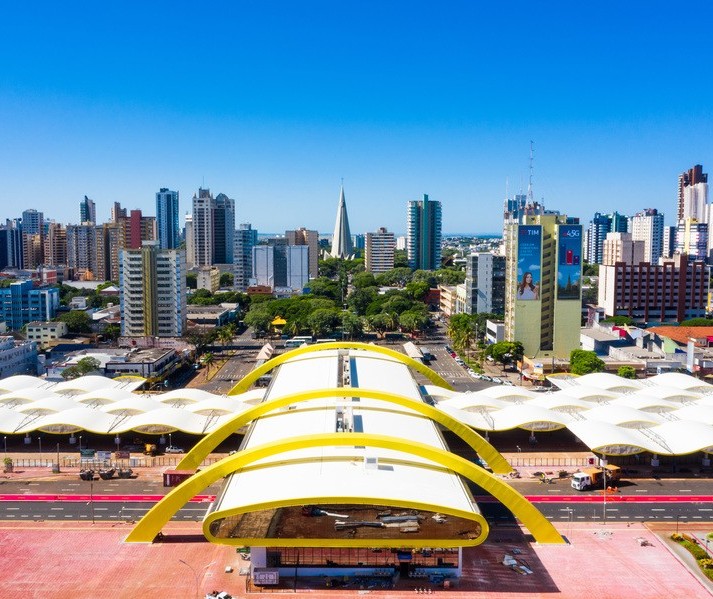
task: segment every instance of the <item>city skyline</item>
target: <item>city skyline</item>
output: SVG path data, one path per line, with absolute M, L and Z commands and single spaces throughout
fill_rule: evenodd
M 575 7 L 539 6 L 523 3 L 484 7 L 460 1 L 441 11 L 424 2 L 336 6 L 316 1 L 307 9 L 282 2 L 265 5 L 225 5 L 200 10 L 141 5 L 140 19 L 131 6 L 94 8 L 14 5 L 6 10 L 7 31 L 0 41 L 0 122 L 6 142 L 0 150 L 0 203 L 17 206 L 12 218 L 31 207 L 62 223 L 78 223 L 78 206 L 85 195 L 96 202 L 97 221 L 106 222 L 113 201 L 153 215 L 155 194 L 162 186 L 180 192 L 181 226 L 192 196 L 201 186 L 236 199 L 236 222 L 250 222 L 259 231 L 282 231 L 304 226 L 329 234 L 342 176 L 350 207 L 350 226 L 357 233 L 385 226 L 399 235 L 405 232 L 406 203 L 426 195 L 443 204 L 443 233 L 499 233 L 502 228 L 502 203 L 508 185 L 510 194 L 527 189 L 529 142 L 535 140 L 534 198 L 546 206 L 588 221 L 595 211 L 633 213 L 655 206 L 675 223 L 678 174 L 698 163 L 707 169 L 713 157 L 713 115 L 708 104 L 711 82 L 701 74 L 690 92 L 680 93 L 681 67 L 707 55 L 705 36 L 685 35 L 691 12 L 663 4 L 630 3 L 611 13 Z M 701 2 L 693 12 L 704 23 L 713 9 Z

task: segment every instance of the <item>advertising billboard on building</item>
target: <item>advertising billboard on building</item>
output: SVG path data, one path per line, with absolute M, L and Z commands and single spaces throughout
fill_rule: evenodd
M 557 300 L 580 300 L 581 294 L 581 286 L 582 264 L 581 256 L 582 250 L 582 225 L 560 225 L 558 236 L 558 260 L 557 283 Z
M 541 225 L 520 225 L 518 229 L 518 265 L 517 274 L 518 280 L 517 285 L 516 300 L 540 300 L 542 229 Z

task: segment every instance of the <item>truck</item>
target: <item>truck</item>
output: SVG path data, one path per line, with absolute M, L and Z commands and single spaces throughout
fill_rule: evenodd
M 620 467 L 613 465 L 607 465 L 603 467 L 594 467 L 586 468 L 579 472 L 573 474 L 571 482 L 571 487 L 579 491 L 582 491 L 603 486 L 605 482 L 607 486 L 620 480 Z M 606 471 L 606 477 L 604 474 Z

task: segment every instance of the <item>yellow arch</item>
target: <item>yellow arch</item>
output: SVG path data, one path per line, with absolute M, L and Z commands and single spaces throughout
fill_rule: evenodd
M 399 451 L 424 458 L 451 470 L 470 480 L 504 504 L 529 530 L 539 543 L 565 543 L 551 523 L 524 497 L 513 488 L 480 467 L 454 454 L 432 446 L 395 437 L 358 433 L 328 433 L 316 435 L 300 436 L 269 443 L 239 452 L 220 461 L 195 474 L 173 490 L 149 510 L 127 537 L 126 542 L 152 542 L 165 524 L 194 496 L 219 479 L 257 461 L 287 452 L 310 447 L 349 446 L 368 446 Z
M 366 350 L 393 358 L 412 368 L 426 377 L 435 385 L 451 390 L 453 388 L 441 376 L 423 364 L 405 355 L 390 349 L 380 346 L 357 342 L 328 342 L 300 347 L 275 357 L 253 370 L 241 380 L 229 391 L 228 395 L 236 395 L 247 391 L 254 382 L 265 374 L 286 361 L 301 355 L 325 350 L 344 349 L 355 349 Z
M 278 408 L 314 399 L 340 397 L 354 397 L 375 399 L 406 407 L 423 415 L 447 428 L 460 437 L 489 464 L 493 471 L 498 474 L 507 474 L 513 470 L 505 458 L 487 441 L 472 429 L 446 413 L 419 400 L 386 392 L 359 388 L 344 387 L 340 388 L 312 390 L 276 398 L 256 405 L 237 415 L 200 440 L 189 453 L 184 456 L 177 466 L 177 469 L 197 469 L 205 458 L 223 441 L 242 427 L 259 417 Z

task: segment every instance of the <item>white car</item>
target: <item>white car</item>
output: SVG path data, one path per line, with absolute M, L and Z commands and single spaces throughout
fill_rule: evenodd
M 182 448 L 175 446 L 167 446 L 164 451 L 164 453 L 181 454 L 185 452 Z

